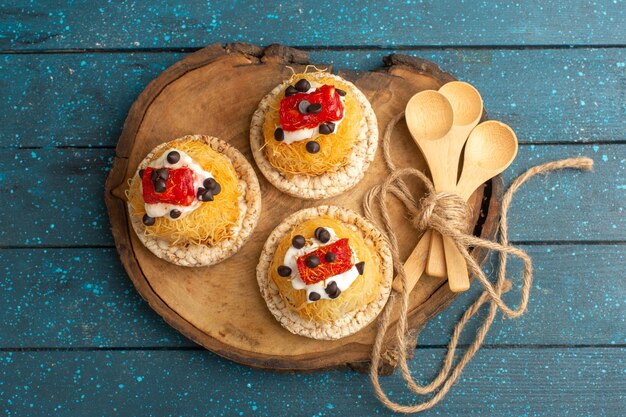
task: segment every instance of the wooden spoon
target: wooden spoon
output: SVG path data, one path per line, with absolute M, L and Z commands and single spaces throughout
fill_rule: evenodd
M 517 153 L 517 137 L 510 127 L 503 123 L 496 121 L 487 121 L 474 128 L 470 134 L 465 149 L 463 170 L 455 191 L 459 195 L 467 201 L 474 191 L 485 182 L 503 172 L 514 159 Z M 426 233 L 420 241 L 415 249 L 404 264 L 407 275 L 407 285 L 409 293 L 418 281 L 425 267 L 424 253 L 419 254 L 427 248 L 426 239 L 430 239 L 430 234 Z M 465 261 L 455 247 L 455 251 L 445 254 L 448 266 L 453 268 L 460 264 L 465 265 Z M 402 287 L 399 281 L 394 281 L 393 288 L 400 292 Z M 461 285 L 461 288 L 470 286 L 468 281 L 467 285 Z
M 458 183 L 455 192 L 467 201 L 476 189 L 490 179 L 503 172 L 511 163 L 517 154 L 518 144 L 516 136 L 512 129 L 506 124 L 496 121 L 486 121 L 472 130 L 466 144 L 463 169 Z M 453 292 L 466 291 L 470 285 L 466 262 L 451 239 L 446 237 L 444 241 L 444 248 L 450 287 Z M 453 276 L 457 279 L 449 279 Z
M 451 187 L 456 184 L 447 184 L 448 176 L 446 172 L 446 158 L 450 141 L 448 137 L 453 125 L 453 110 L 449 101 L 440 92 L 433 90 L 425 90 L 414 95 L 407 104 L 405 112 L 405 119 L 411 135 L 422 153 L 430 169 L 435 187 Z M 412 289 L 424 270 L 431 232 L 427 231 L 422 237 L 404 265 L 408 277 L 415 277 L 411 282 L 410 289 Z M 401 291 L 401 283 L 395 279 L 393 286 L 397 291 Z
M 465 82 L 453 81 L 444 85 L 438 90 L 450 103 L 453 109 L 453 125 L 448 137 L 450 141 L 448 150 L 448 154 L 445 167 L 447 178 L 445 183 L 451 187 L 447 189 L 437 189 L 437 191 L 451 191 L 455 188 L 458 176 L 458 168 L 463 147 L 472 129 L 478 124 L 483 112 L 483 102 L 479 92 L 471 85 Z M 442 278 L 447 275 L 449 281 L 455 281 L 458 277 L 447 274 L 447 270 L 442 237 L 438 232 L 432 232 L 431 240 L 426 269 L 426 273 L 432 276 Z M 461 276 L 461 280 L 468 279 Z

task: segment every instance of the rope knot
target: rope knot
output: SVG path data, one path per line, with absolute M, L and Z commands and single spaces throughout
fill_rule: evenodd
M 441 232 L 441 229 L 450 228 L 456 231 L 463 233 L 467 232 L 471 215 L 470 210 L 466 202 L 459 195 L 448 192 L 428 193 L 421 201 L 420 208 L 420 214 L 412 220 L 413 225 L 419 230 L 424 230 L 431 228 Z

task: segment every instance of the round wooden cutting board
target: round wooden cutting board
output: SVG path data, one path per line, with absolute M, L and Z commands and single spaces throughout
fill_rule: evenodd
M 238 148 L 254 166 L 249 143 L 249 128 L 251 117 L 261 98 L 294 71 L 303 71 L 308 61 L 307 53 L 278 45 L 262 48 L 246 44 L 214 45 L 193 53 L 168 69 L 148 85 L 133 105 L 126 120 L 106 186 L 105 197 L 116 245 L 123 264 L 141 296 L 172 326 L 197 343 L 226 358 L 255 367 L 285 370 L 309 370 L 347 365 L 357 369 L 366 369 L 376 329 L 375 323 L 349 337 L 334 341 L 320 341 L 294 335 L 281 327 L 268 310 L 260 294 L 255 275 L 255 268 L 263 245 L 270 232 L 288 215 L 303 208 L 323 204 L 332 204 L 350 208 L 362 213 L 361 205 L 364 194 L 387 175 L 380 148 L 364 180 L 353 189 L 335 198 L 315 201 L 300 200 L 282 193 L 268 183 L 257 169 L 257 174 L 261 185 L 263 209 L 259 223 L 251 239 L 236 255 L 217 265 L 204 268 L 179 267 L 159 259 L 142 246 L 129 224 L 124 196 L 128 181 L 145 155 L 156 145 L 187 134 L 208 134 L 225 140 Z M 377 117 L 381 135 L 390 119 L 403 110 L 409 98 L 420 90 L 435 89 L 454 78 L 429 61 L 402 55 L 384 57 L 385 67 L 373 72 L 339 71 L 339 75 L 351 81 L 369 98 Z M 444 280 L 423 276 L 411 295 L 410 327 L 417 329 L 455 298 Z M 493 234 L 496 221 L 499 189 L 489 182 L 472 197 L 477 234 L 487 238 Z M 393 136 L 393 156 L 398 166 L 410 166 L 426 170 L 424 161 L 408 132 L 405 122 L 400 122 Z M 398 206 L 392 209 L 404 260 L 420 239 Z M 421 187 L 414 185 L 416 196 L 423 194 Z M 478 260 L 483 261 L 484 253 L 474 253 Z M 318 68 L 332 68 L 316 62 Z M 388 336 L 395 332 L 393 325 Z

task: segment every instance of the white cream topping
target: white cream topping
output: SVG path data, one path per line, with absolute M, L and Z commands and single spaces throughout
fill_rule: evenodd
M 300 141 L 307 140 L 319 135 L 319 126 L 313 128 L 305 128 L 293 131 L 287 131 L 283 129 L 284 137 L 284 143 L 289 144 Z M 322 85 L 315 82 L 311 82 L 311 88 L 305 93 L 309 94 L 313 92 Z M 344 111 L 344 115 L 339 121 L 333 122 L 335 126 L 333 133 L 336 132 L 340 124 L 345 118 L 345 109 Z M 340 96 L 340 99 L 345 108 L 344 97 Z M 277 125 L 276 128 L 282 128 L 282 125 Z
M 172 148 L 167 150 L 157 159 L 149 164 L 148 167 L 157 169 L 165 167 L 174 169 L 187 167 L 193 171 L 194 175 L 194 193 L 197 194 L 198 188 L 203 187 L 203 182 L 209 178 L 214 178 L 211 172 L 206 171 L 198 164 L 186 153 L 176 149 Z M 144 203 L 147 215 L 154 218 L 159 217 L 168 216 L 172 209 L 178 209 L 182 214 L 177 219 L 183 218 L 184 216 L 198 208 L 203 203 L 195 196 L 191 205 L 187 206 L 163 203 Z M 172 164 L 167 161 L 167 156 L 171 151 L 176 151 L 181 155 L 178 163 Z
M 283 265 L 288 266 L 291 270 L 291 283 L 293 288 L 297 290 L 306 289 L 307 293 L 307 303 L 314 302 L 309 299 L 309 295 L 312 291 L 318 293 L 322 299 L 331 299 L 324 289 L 332 282 L 336 282 L 337 286 L 342 292 L 349 288 L 350 286 L 360 275 L 355 265 L 360 262 L 354 250 L 351 246 L 352 256 L 351 262 L 354 266 L 349 270 L 314 284 L 305 284 L 300 275 L 297 265 L 297 259 L 301 256 L 316 250 L 321 246 L 329 245 L 339 240 L 334 230 L 326 227 L 331 237 L 327 243 L 323 243 L 315 238 L 311 238 L 311 242 L 300 249 L 290 246 L 285 255 L 283 261 Z

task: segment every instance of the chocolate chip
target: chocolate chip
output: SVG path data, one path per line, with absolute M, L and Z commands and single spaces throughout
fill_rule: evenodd
M 274 137 L 276 141 L 283 141 L 284 139 L 284 133 L 283 129 L 279 127 L 278 129 L 277 127 L 274 133 Z
M 169 176 L 168 168 L 162 168 L 157 170 L 158 174 L 158 177 L 164 179 L 162 180 L 166 180 L 170 177 Z
M 207 190 L 205 188 L 201 187 L 199 187 L 197 191 L 197 198 L 200 199 L 201 199 L 201 195 L 203 195 Z
M 141 179 L 143 179 L 143 178 L 145 171 L 144 169 L 140 169 L 138 173 L 138 174 Z
M 201 195 L 200 193 L 200 189 L 202 188 L 199 188 L 198 195 L 198 199 L 203 202 L 212 201 L 214 200 L 214 196 L 211 190 L 202 189 L 204 190 Z
M 312 268 L 318 267 L 321 261 L 317 255 L 311 255 L 306 258 L 305 263 L 307 267 Z
M 151 217 L 147 214 L 144 214 L 143 218 L 142 219 L 143 224 L 147 226 L 151 226 L 155 224 L 155 218 Z
M 330 239 L 331 237 L 330 232 L 326 229 L 322 227 L 317 227 L 314 232 L 314 237 L 315 235 L 316 239 L 323 243 L 327 243 Z
M 180 153 L 176 151 L 172 151 L 168 153 L 167 158 L 168 163 L 172 164 L 176 164 L 180 159 Z
M 307 110 L 307 112 L 311 114 L 315 114 L 320 113 L 322 109 L 322 105 L 319 103 L 312 103 L 314 104 L 310 104 Z
M 319 293 L 312 291 L 309 295 L 308 297 L 310 301 L 317 301 L 321 299 L 321 295 Z
M 292 238 L 292 246 L 297 249 L 300 249 L 304 247 L 306 243 L 306 242 L 305 238 L 301 235 L 297 235 Z
M 308 153 L 314 154 L 320 151 L 320 144 L 314 141 L 308 141 L 305 147 Z
M 213 190 L 215 187 L 217 183 L 214 178 L 208 178 L 203 181 L 203 183 L 204 187 L 209 190 Z
M 328 252 L 325 254 L 325 258 L 326 262 L 331 263 L 335 261 L 336 257 L 336 255 L 332 252 Z
M 356 264 L 355 265 L 356 268 L 359 273 L 359 275 L 363 275 L 365 261 L 364 263 L 363 261 Z
M 211 191 L 214 196 L 219 194 L 221 192 L 221 188 L 220 184 L 216 182 L 216 183 L 212 190 Z
M 158 178 L 158 174 L 157 170 L 154 170 L 154 168 L 151 172 L 151 176 L 150 178 L 152 182 L 155 182 Z
M 287 87 L 285 91 L 285 97 L 288 97 L 298 93 L 298 91 L 295 87 L 290 85 L 290 86 Z
M 340 295 L 341 291 L 338 287 L 336 282 L 334 281 L 333 281 L 327 285 L 325 289 L 325 291 L 331 299 L 337 298 Z
M 318 129 L 320 134 L 325 134 L 323 135 L 331 134 L 333 131 L 327 123 L 323 123 L 321 124 L 320 124 Z
M 162 193 L 166 191 L 166 183 L 164 179 L 158 178 L 154 183 L 154 188 L 156 193 Z
M 295 85 L 295 89 L 300 92 L 307 92 L 311 87 L 310 83 L 305 79 L 300 79 Z
M 282 277 L 288 277 L 291 275 L 292 271 L 290 267 L 284 265 L 280 265 L 277 269 L 278 275 Z
M 332 281 L 326 286 L 325 291 L 328 293 L 336 292 L 337 288 L 338 290 L 337 283 L 334 281 Z
M 344 96 L 346 95 L 346 91 L 345 91 L 341 89 L 336 88 L 335 90 L 340 96 Z
M 172 209 L 169 214 L 172 219 L 175 219 L 181 216 L 182 212 L 176 209 Z
M 297 106 L 298 110 L 301 114 L 306 114 L 308 113 L 308 109 L 310 105 L 310 104 L 307 100 L 303 100 L 299 102 Z

